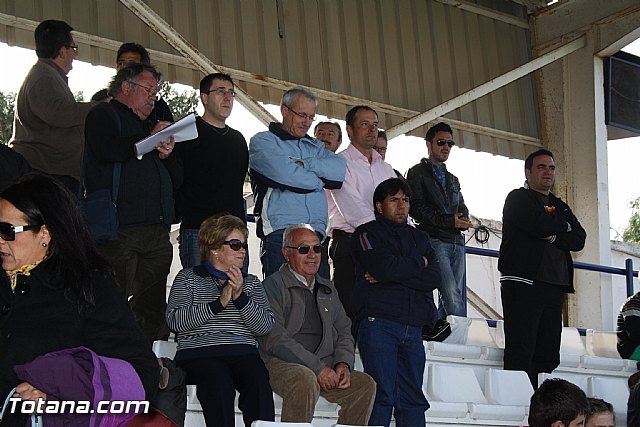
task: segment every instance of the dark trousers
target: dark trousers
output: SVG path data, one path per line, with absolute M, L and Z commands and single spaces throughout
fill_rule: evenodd
M 333 282 L 338 292 L 338 295 L 349 318 L 353 320 L 351 308 L 351 298 L 355 285 L 355 269 L 350 249 L 350 245 L 352 234 L 339 230 L 333 230 L 329 251 L 333 264 Z
M 167 340 L 169 332 L 165 319 L 166 303 L 166 284 L 172 260 L 173 250 L 170 242 L 168 228 L 163 224 L 146 225 L 123 227 L 118 230 L 118 240 L 105 242 L 99 246 L 99 252 L 113 265 L 120 288 L 124 295 L 128 299 L 137 322 L 150 342 L 157 340 Z
M 257 351 L 253 349 L 251 353 L 245 355 L 221 356 L 214 356 L 177 362 L 179 366 L 187 372 L 187 384 L 197 384 L 197 397 L 203 409 L 206 426 L 235 427 L 234 410 L 235 391 L 240 392 L 238 406 L 242 412 L 245 426 L 249 427 L 254 420 L 274 421 L 274 410 L 273 395 L 269 380 L 269 374 Z
M 538 385 L 538 373 L 543 372 L 551 373 L 559 364 L 560 360 L 559 354 L 562 328 L 562 313 L 564 298 L 563 287 L 537 282 L 531 285 L 520 282 L 508 281 L 501 281 L 501 295 L 504 319 L 505 342 L 504 365 L 504 370 L 521 370 L 527 373 L 534 388 Z

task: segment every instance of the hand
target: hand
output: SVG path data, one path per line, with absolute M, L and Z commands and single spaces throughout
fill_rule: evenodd
M 46 400 L 47 397 L 45 393 L 37 389 L 27 382 L 24 382 L 19 384 L 16 388 L 16 393 L 15 391 L 14 397 L 18 397 L 22 399 L 22 400 L 37 401 L 40 399 Z
M 335 371 L 331 368 L 325 367 L 317 376 L 318 383 L 325 392 L 336 388 L 339 383 L 339 378 Z
M 368 273 L 365 273 L 365 279 L 366 279 L 368 283 L 373 284 L 379 283 L 380 282 Z
M 164 140 L 160 141 L 160 143 L 155 147 L 156 149 L 159 153 L 159 158 L 162 159 L 166 159 L 172 152 L 175 145 L 175 140 L 173 135 L 171 135 L 168 143 Z
M 350 371 L 348 366 L 344 363 L 340 363 L 335 367 L 335 371 L 338 377 L 338 382 L 337 389 L 346 389 L 350 387 Z
M 158 121 L 154 127 L 151 131 L 150 134 L 153 135 L 157 133 L 162 130 L 168 126 L 172 124 L 172 122 L 166 121 Z
M 241 270 L 236 266 L 232 266 L 227 273 L 229 277 L 229 279 L 226 287 L 230 287 L 232 290 L 232 299 L 235 300 L 239 298 L 242 292 L 243 288 L 243 279 Z
M 454 227 L 457 229 L 461 229 L 465 230 L 471 228 L 472 224 L 469 218 L 465 217 L 463 213 L 456 213 L 454 219 Z
M 231 286 L 227 285 L 228 286 L 224 286 L 220 296 L 219 300 L 222 306 L 226 308 L 226 307 L 232 299 L 233 289 Z

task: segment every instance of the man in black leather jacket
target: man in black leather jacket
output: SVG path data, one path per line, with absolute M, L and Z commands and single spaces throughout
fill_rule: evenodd
M 468 229 L 472 225 L 468 218 L 469 213 L 462 195 L 458 178 L 447 171 L 445 163 L 455 142 L 452 135 L 452 129 L 448 124 L 441 122 L 430 128 L 425 137 L 430 158 L 423 158 L 421 162 L 408 170 L 407 179 L 413 195 L 410 214 L 417 223 L 418 228 L 428 233 L 433 247 L 440 262 L 442 278 L 439 288 L 440 300 L 438 315 L 443 320 L 447 315 L 466 316 L 465 255 L 463 230 Z

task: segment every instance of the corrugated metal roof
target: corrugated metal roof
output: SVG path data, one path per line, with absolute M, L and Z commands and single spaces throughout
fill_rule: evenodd
M 526 28 L 432 0 L 148 0 L 147 4 L 188 41 L 214 63 L 226 68 L 242 88 L 258 101 L 279 104 L 283 88 L 290 84 L 299 84 L 320 90 L 321 98 L 320 114 L 341 118 L 353 104 L 373 102 L 380 115 L 381 127 L 388 128 L 530 61 L 529 32 Z M 197 87 L 202 74 L 167 43 L 117 0 L 2 0 L 0 6 L 0 41 L 33 49 L 33 25 L 45 19 L 64 19 L 79 32 L 92 36 L 75 38 L 80 45 L 79 59 L 95 64 L 114 66 L 116 48 L 123 42 L 134 41 L 150 48 L 153 60 L 168 80 Z M 456 139 L 463 147 L 522 159 L 540 136 L 537 100 L 532 76 L 527 76 L 446 115 L 458 130 Z M 524 144 L 493 133 L 490 128 L 525 135 Z M 421 127 L 411 133 L 423 137 L 426 128 Z

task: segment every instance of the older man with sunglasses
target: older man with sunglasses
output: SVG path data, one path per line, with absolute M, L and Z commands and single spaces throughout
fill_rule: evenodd
M 349 425 L 367 425 L 375 396 L 375 383 L 367 374 L 352 371 L 354 364 L 354 340 L 350 332 L 351 323 L 344 310 L 333 285 L 318 274 L 321 258 L 322 246 L 314 229 L 309 224 L 299 224 L 287 228 L 284 232 L 282 252 L 286 262 L 279 270 L 265 279 L 263 285 L 275 318 L 273 329 L 267 336 L 259 338 L 261 355 L 269 371 L 272 390 L 283 398 L 281 421 L 287 422 L 311 422 L 319 395 L 341 406 L 338 423 Z
M 453 139 L 452 130 L 448 124 L 441 122 L 429 128 L 425 137 L 429 155 L 407 171 L 407 179 L 413 195 L 410 214 L 417 223 L 417 228 L 429 233 L 433 247 L 440 262 L 442 281 L 439 288 L 440 298 L 438 313 L 440 319 L 444 319 L 448 315 L 467 316 L 466 300 L 464 236 L 462 232 L 473 226 L 468 218 L 469 212 L 461 192 L 460 183 L 457 177 L 448 171 L 445 164 L 455 143 Z

